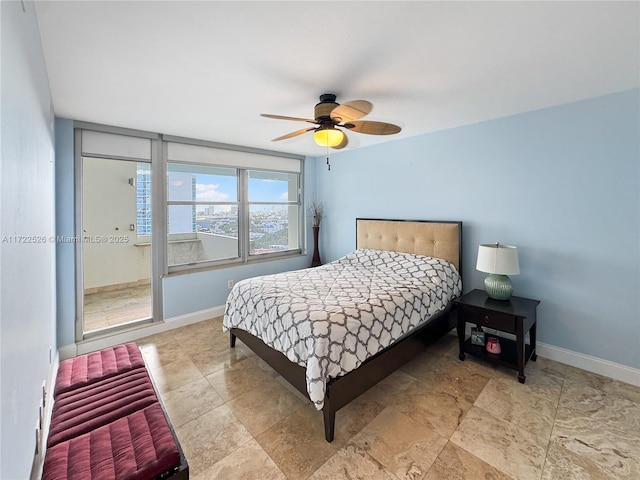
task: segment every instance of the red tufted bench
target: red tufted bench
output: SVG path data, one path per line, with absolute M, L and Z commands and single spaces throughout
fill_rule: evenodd
M 101 479 L 131 479 L 148 480 L 160 478 L 188 479 L 188 466 L 147 371 L 140 351 L 135 343 L 128 343 L 61 362 L 54 390 L 54 403 L 42 476 L 42 480 Z
M 73 358 L 61 362 L 58 369 L 54 390 L 54 398 L 62 394 L 105 379 L 140 368 L 145 368 L 143 356 L 135 343 L 127 343 Z

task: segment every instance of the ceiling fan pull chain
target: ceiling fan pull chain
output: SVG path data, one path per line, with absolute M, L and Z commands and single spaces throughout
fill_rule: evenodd
M 329 172 L 331 170 L 330 159 L 330 152 L 328 144 L 327 146 L 327 154 L 326 161 L 328 169 Z

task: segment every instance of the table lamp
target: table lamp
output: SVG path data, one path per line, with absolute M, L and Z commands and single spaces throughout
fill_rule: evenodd
M 508 300 L 513 292 L 513 283 L 507 275 L 520 274 L 518 258 L 517 247 L 498 243 L 493 244 L 483 244 L 479 245 L 476 270 L 490 274 L 484 280 L 485 290 L 489 297 L 496 300 Z

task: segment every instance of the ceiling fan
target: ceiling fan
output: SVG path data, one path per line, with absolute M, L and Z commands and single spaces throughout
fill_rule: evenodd
M 260 115 L 269 118 L 307 122 L 318 126 L 301 129 L 273 139 L 274 142 L 298 136 L 308 132 L 314 131 L 314 140 L 318 145 L 330 147 L 334 149 L 341 149 L 347 146 L 349 140 L 341 128 L 360 133 L 375 135 L 385 135 L 396 134 L 402 130 L 399 126 L 384 122 L 359 120 L 372 110 L 373 105 L 365 100 L 355 100 L 340 104 L 336 103 L 336 94 L 322 94 L 319 102 L 314 109 L 314 120 L 304 118 L 267 114 Z

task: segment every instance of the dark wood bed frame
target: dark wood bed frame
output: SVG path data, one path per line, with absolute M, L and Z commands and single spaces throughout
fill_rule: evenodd
M 327 442 L 333 442 L 335 429 L 335 415 L 337 411 L 420 353 L 426 344 L 433 342 L 453 329 L 457 325 L 453 310 L 452 302 L 444 310 L 435 315 L 426 323 L 420 325 L 396 342 L 365 361 L 357 369 L 337 378 L 330 379 L 327 383 L 323 409 L 325 436 Z M 230 331 L 230 347 L 234 349 L 237 337 L 305 396 L 308 397 L 306 382 L 305 367 L 293 363 L 282 353 L 268 346 L 260 339 L 241 329 L 233 328 Z M 436 221 L 412 221 L 423 223 L 458 224 L 458 269 L 461 274 L 462 256 L 462 222 Z M 407 220 L 356 219 L 356 227 L 359 220 L 389 222 L 403 222 Z

